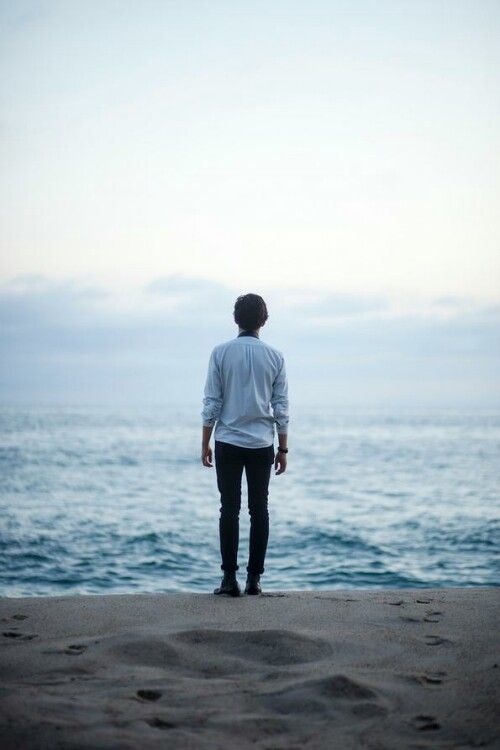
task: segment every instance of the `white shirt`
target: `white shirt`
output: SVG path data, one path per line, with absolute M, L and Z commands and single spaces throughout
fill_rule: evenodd
M 282 353 L 253 334 L 245 331 L 234 338 L 215 346 L 211 353 L 204 392 L 202 416 L 204 427 L 215 424 L 214 439 L 240 446 L 253 448 L 266 447 L 274 444 L 274 423 L 278 433 L 287 433 L 289 418 L 288 388 L 284 357 Z

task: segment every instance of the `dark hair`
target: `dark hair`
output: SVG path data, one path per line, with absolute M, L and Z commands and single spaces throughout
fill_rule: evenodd
M 266 304 L 262 297 L 256 294 L 250 293 L 238 297 L 235 303 L 234 310 L 234 318 L 236 323 L 244 330 L 254 330 L 261 327 L 268 320 L 268 313 Z

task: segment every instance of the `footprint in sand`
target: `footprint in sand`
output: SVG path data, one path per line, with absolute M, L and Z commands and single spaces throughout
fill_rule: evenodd
M 428 634 L 424 636 L 426 645 L 431 646 L 444 645 L 448 645 L 453 644 L 451 640 L 441 636 Z
M 440 611 L 427 611 L 425 617 L 422 619 L 426 622 L 435 622 L 433 623 L 440 622 L 439 616 L 440 617 L 443 613 Z
M 38 637 L 37 634 L 27 634 L 15 631 L 4 631 L 2 634 L 4 637 L 21 640 L 30 640 Z
M 439 685 L 443 683 L 443 678 L 447 675 L 443 670 L 438 672 L 430 673 L 425 673 L 414 676 L 414 679 L 418 682 L 423 685 Z
M 159 700 L 162 695 L 162 691 L 151 689 L 139 689 L 136 694 L 140 698 L 147 701 L 155 701 Z
M 160 729 L 172 729 L 176 727 L 175 723 L 160 717 L 153 717 L 145 720 L 150 726 Z
M 436 611 L 430 612 L 428 611 L 423 618 L 419 617 L 411 616 L 400 616 L 400 619 L 405 622 L 422 622 L 439 623 L 441 620 L 437 617 L 443 613 Z
M 419 731 L 433 731 L 438 730 L 441 728 L 435 716 L 420 714 L 413 718 L 413 727 Z
M 436 685 L 444 683 L 442 677 L 429 674 L 427 674 L 422 676 L 422 680 L 425 684 Z
M 88 647 L 84 644 L 71 644 L 65 649 L 63 653 L 71 655 L 79 655 L 83 653 L 87 648 Z
M 28 618 L 28 616 L 24 614 L 14 614 L 12 617 L 17 620 L 23 620 Z
M 428 604 L 432 603 L 433 600 L 431 599 L 418 599 L 417 598 L 416 603 L 423 604 Z

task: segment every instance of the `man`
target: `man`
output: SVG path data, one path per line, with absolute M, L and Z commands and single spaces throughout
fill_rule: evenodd
M 236 576 L 239 535 L 239 516 L 241 501 L 241 486 L 243 467 L 246 473 L 250 519 L 250 539 L 245 594 L 254 595 L 262 593 L 260 577 L 263 573 L 269 532 L 268 491 L 271 469 L 273 462 L 277 475 L 284 473 L 287 465 L 288 389 L 284 357 L 281 352 L 261 340 L 259 333 L 268 318 L 267 307 L 262 297 L 256 294 L 247 294 L 237 297 L 233 314 L 239 331 L 236 337 L 214 347 L 210 356 L 201 414 L 203 419 L 201 460 L 204 466 L 212 467 L 212 450 L 209 445 L 213 425 L 217 423 L 214 431 L 216 472 L 221 504 L 220 508 L 219 529 L 223 576 L 220 586 L 213 593 L 237 596 L 241 593 Z M 274 426 L 276 422 L 279 446 L 274 453 Z

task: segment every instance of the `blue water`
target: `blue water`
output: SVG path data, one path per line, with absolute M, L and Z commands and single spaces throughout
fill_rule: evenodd
M 15 596 L 113 592 L 211 591 L 221 578 L 218 533 L 219 500 L 214 469 L 203 468 L 199 459 L 200 431 L 199 405 L 187 409 L 160 407 L 120 409 L 65 407 L 0 407 L 0 595 Z M 290 425 L 289 467 L 284 475 L 270 477 L 270 537 L 263 582 L 268 589 L 394 588 L 398 587 L 499 585 L 500 414 L 345 412 L 295 408 Z M 248 534 L 245 480 L 243 484 L 239 565 L 242 578 L 245 574 Z

